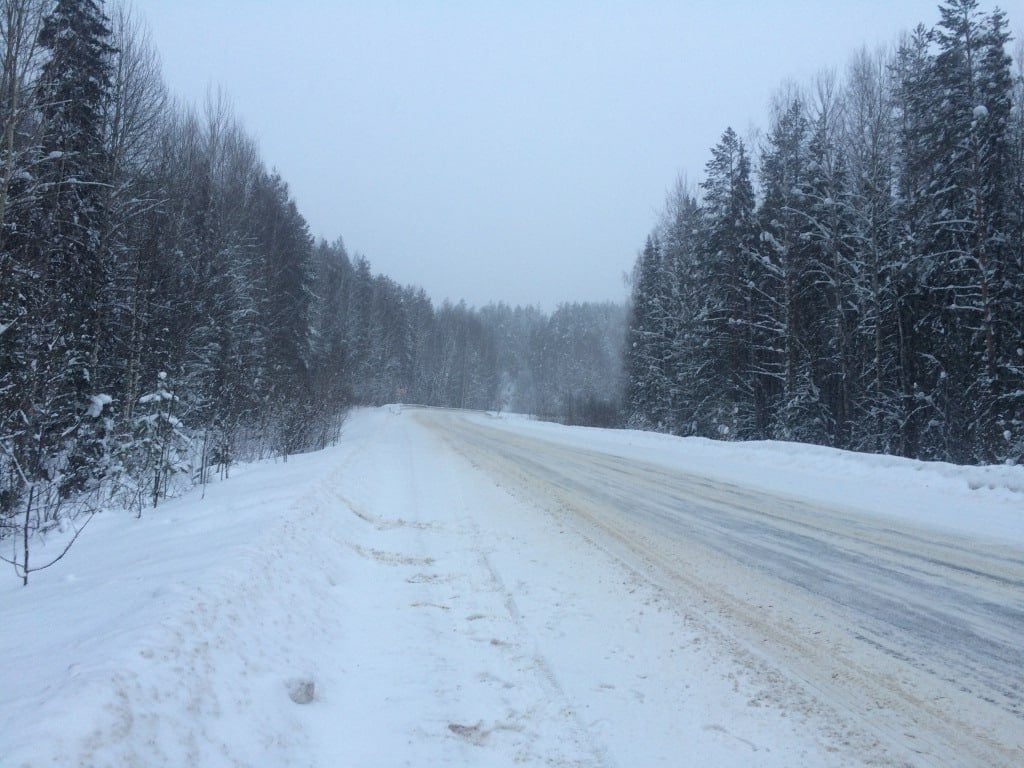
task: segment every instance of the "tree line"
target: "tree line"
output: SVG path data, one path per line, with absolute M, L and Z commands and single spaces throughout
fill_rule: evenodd
M 350 257 L 341 239 L 332 244 L 320 242 L 313 251 L 318 273 L 317 322 L 314 335 L 324 354 L 333 398 L 346 403 L 377 405 L 397 402 L 445 407 L 525 413 L 568 423 L 608 426 L 618 426 L 623 382 L 621 362 L 625 336 L 626 308 L 616 303 L 564 303 L 550 314 L 536 307 L 511 307 L 502 303 L 476 308 L 447 301 L 436 307 L 420 287 L 400 285 L 385 275 L 373 274 L 369 261 L 361 255 Z
M 735 439 L 783 439 L 962 463 L 1024 461 L 1024 80 L 1009 55 L 1008 19 L 1001 11 L 982 12 L 975 0 L 946 0 L 935 27 L 917 26 L 892 52 L 856 54 L 844 77 L 824 73 L 807 87 L 785 86 L 775 98 L 769 128 L 751 147 L 732 128 L 724 131 L 695 190 L 680 182 L 635 264 L 629 327 L 625 412 L 630 425 L 680 434 Z
M 199 108 L 174 102 L 163 83 L 158 58 L 144 28 L 123 4 L 108 11 L 101 0 L 0 0 L 0 539 L 6 539 L 3 556 L 23 578 L 41 566 L 30 561 L 30 541 L 38 533 L 80 522 L 107 504 L 142 509 L 156 504 L 177 484 L 203 483 L 241 459 L 280 456 L 322 447 L 336 441 L 345 412 L 353 405 L 403 401 L 474 408 L 512 407 L 570 419 L 606 418 L 617 400 L 619 345 L 594 338 L 594 328 L 625 328 L 624 309 L 610 305 L 567 305 L 553 313 L 496 306 L 478 310 L 448 303 L 436 309 L 422 291 L 373 274 L 366 258 L 349 256 L 342 243 L 315 242 L 281 175 L 268 168 L 224 96 L 214 94 Z

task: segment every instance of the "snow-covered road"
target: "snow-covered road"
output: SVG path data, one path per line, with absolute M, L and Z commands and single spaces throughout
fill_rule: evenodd
M 714 625 L 739 659 L 748 654 L 798 690 L 793 700 L 781 689 L 776 696 L 786 706 L 828 703 L 850 722 L 895 749 L 899 744 L 924 765 L 1016 765 L 1024 758 L 1024 557 L 1020 548 L 900 522 L 879 514 L 865 514 L 840 499 L 824 504 L 765 490 L 754 484 L 716 480 L 666 463 L 648 463 L 630 454 L 591 450 L 557 441 L 557 433 L 512 432 L 490 419 L 430 411 L 416 417 L 511 490 L 550 507 L 553 501 L 575 528 L 664 590 L 678 610 L 700 605 L 701 620 Z
M 1024 761 L 1020 636 L 1024 636 L 1024 530 L 1020 512 L 1024 481 L 1020 468 L 955 469 L 783 444 L 737 446 L 635 433 L 569 429 L 514 418 L 395 407 L 355 413 L 339 447 L 316 454 L 239 468 L 232 480 L 164 504 L 135 521 L 113 512 L 98 518 L 60 567 L 39 573 L 31 586 L 1 585 L 0 766 L 443 766 L 1018 766 Z M 934 508 L 934 523 L 922 523 L 917 501 Z

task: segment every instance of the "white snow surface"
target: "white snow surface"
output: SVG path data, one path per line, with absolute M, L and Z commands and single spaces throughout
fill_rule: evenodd
M 144 511 L 141 520 L 117 510 L 100 514 L 63 560 L 22 587 L 13 576 L 0 585 L 0 766 L 477 766 L 838 766 L 864 763 L 855 739 L 837 736 L 827 710 L 793 710 L 766 694 L 766 683 L 743 668 L 696 619 L 553 512 L 510 494 L 398 407 L 355 412 L 338 447 L 313 454 L 239 467 L 229 480 Z M 1019 545 L 1024 541 L 1024 469 L 1017 467 L 962 468 L 780 443 L 731 444 L 642 433 L 568 428 L 503 416 L 502 428 L 571 446 L 630 456 L 797 495 Z
M 628 458 L 673 467 L 681 467 L 717 480 L 739 483 L 796 498 L 837 506 L 957 533 L 983 537 L 1002 543 L 1024 544 L 1024 465 L 963 466 L 942 462 L 926 462 L 885 455 L 865 454 L 806 444 L 771 441 L 729 442 L 698 438 L 682 438 L 641 431 L 568 428 L 516 414 L 502 415 L 509 429 L 528 436 L 545 438 L 559 444 L 602 451 Z
M 105 394 L 99 394 L 90 397 L 90 404 L 87 410 L 87 415 L 92 418 L 97 418 L 102 415 L 103 409 L 113 401 L 112 396 Z

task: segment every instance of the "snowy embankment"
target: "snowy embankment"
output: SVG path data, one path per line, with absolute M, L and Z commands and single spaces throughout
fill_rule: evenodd
M 697 438 L 680 438 L 641 431 L 568 428 L 516 415 L 501 415 L 507 429 L 530 437 L 549 440 L 560 445 L 600 451 L 630 459 L 679 468 L 722 481 L 814 502 L 826 502 L 832 507 L 847 507 L 861 514 L 872 514 L 1006 543 L 1024 543 L 1024 466 L 962 466 L 941 462 L 925 462 L 890 456 L 865 454 L 806 444 L 769 441 L 736 443 Z M 493 423 L 493 416 L 478 416 L 480 423 Z
M 699 620 L 551 511 L 509 494 L 399 408 L 355 413 L 337 449 L 239 468 L 230 480 L 146 511 L 140 521 L 113 511 L 98 517 L 64 560 L 22 588 L 12 576 L 0 586 L 0 688 L 0 767 L 72 766 L 610 765 L 829 766 L 892 758 L 883 747 L 835 722 L 826 707 L 791 708 L 771 690 L 772 683 L 738 663 Z M 835 498 L 1017 543 L 1022 539 L 1021 468 L 958 469 L 788 445 L 722 445 L 639 433 L 577 430 L 507 418 L 502 427 L 572 446 L 676 464 L 747 484 Z

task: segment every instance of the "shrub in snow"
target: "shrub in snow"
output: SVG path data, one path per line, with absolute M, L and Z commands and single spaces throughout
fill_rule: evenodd
M 27 585 L 29 574 L 48 568 L 62 559 L 99 508 L 103 485 L 116 471 L 108 442 L 113 420 L 104 416 L 104 409 L 113 402 L 109 395 L 99 394 L 90 397 L 84 413 L 51 449 L 45 452 L 37 442 L 33 459 L 41 470 L 35 473 L 26 470 L 16 453 L 8 449 L 0 455 L 0 539 L 12 539 L 10 555 L 0 555 L 0 560 L 13 566 L 16 575 Z M 41 563 L 32 561 L 32 541 L 38 536 L 52 535 L 65 537 L 63 547 Z
M 142 490 L 155 507 L 167 493 L 169 481 L 175 474 L 188 471 L 190 440 L 174 411 L 179 399 L 169 388 L 167 373 L 160 372 L 156 389 L 140 398 L 138 411 L 134 421 L 134 438 L 130 451 L 135 457 L 136 475 L 144 478 Z

